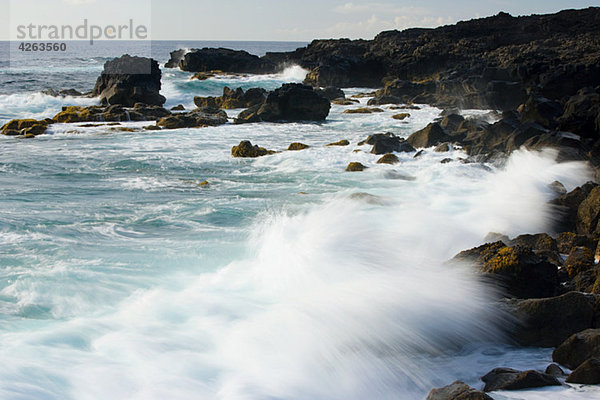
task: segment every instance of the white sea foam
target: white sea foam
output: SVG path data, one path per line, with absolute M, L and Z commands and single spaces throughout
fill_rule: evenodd
M 80 105 L 85 106 L 98 104 L 97 98 L 73 97 L 55 97 L 39 93 L 18 93 L 20 94 L 0 95 L 0 125 L 5 124 L 8 120 L 16 118 L 33 118 L 37 119 L 50 118 L 57 114 L 63 106 L 74 105 Z

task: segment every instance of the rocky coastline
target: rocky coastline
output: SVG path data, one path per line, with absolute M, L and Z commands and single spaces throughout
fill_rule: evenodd
M 165 67 L 196 73 L 275 73 L 283 65 L 296 64 L 310 70 L 303 84 L 286 84 L 271 92 L 258 88 L 246 90 L 226 88 L 220 97 L 194 97 L 197 110 L 168 110 L 162 107 L 166 100 L 161 94 L 161 70 L 155 60 L 127 55 L 107 62 L 93 90 L 102 105 L 65 107 L 52 118 L 43 120 L 27 119 L 10 121 L 0 129 L 3 135 L 31 138 L 45 133 L 49 126 L 56 123 L 118 123 L 122 121 L 150 121 L 147 130 L 191 128 L 221 125 L 230 121 L 224 109 L 244 108 L 233 123 L 326 121 L 332 103 L 349 107 L 357 105 L 339 88 L 364 87 L 378 89 L 369 95 L 368 108 L 348 108 L 346 113 L 373 113 L 381 106 L 398 108 L 397 120 L 409 119 L 411 109 L 425 103 L 445 110 L 440 118 L 405 139 L 389 133 L 374 133 L 358 145 L 372 145 L 371 153 L 381 155 L 378 164 L 398 163 L 397 153 L 413 153 L 416 158 L 428 147 L 440 153 L 458 146 L 469 156 L 459 162 L 501 162 L 516 149 L 540 150 L 548 147 L 556 149 L 559 161 L 586 161 L 600 178 L 600 7 L 581 10 L 567 10 L 556 14 L 514 17 L 506 13 L 438 28 L 383 32 L 372 40 L 316 40 L 306 47 L 287 53 L 269 53 L 262 57 L 228 49 L 175 50 Z M 497 307 L 518 319 L 509 334 L 518 345 L 554 348 L 553 361 L 545 371 L 518 371 L 500 366 L 482 377 L 483 392 L 458 381 L 429 393 L 429 400 L 489 399 L 488 391 L 525 389 L 569 383 L 600 385 L 600 225 L 600 185 L 592 181 L 568 193 L 559 181 L 552 186 L 557 196 L 550 205 L 557 216 L 552 232 L 522 235 L 512 239 L 495 233 L 486 244 L 458 253 L 448 264 L 467 263 L 477 269 L 485 280 L 505 293 Z M 275 153 L 244 140 L 232 149 L 232 157 L 260 157 Z M 492 123 L 486 118 L 464 118 L 460 109 L 495 109 Z M 352 161 L 345 171 L 358 173 L 367 167 Z M 306 144 L 292 143 L 287 151 L 298 151 L 307 148 Z M 329 146 L 347 146 L 349 141 L 341 140 Z M 78 95 L 67 91 L 55 91 L 53 95 Z

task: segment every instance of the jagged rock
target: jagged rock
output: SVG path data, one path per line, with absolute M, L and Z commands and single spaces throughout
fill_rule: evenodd
M 194 102 L 197 107 L 207 107 L 227 109 L 247 108 L 263 104 L 267 97 L 267 90 L 260 88 L 252 88 L 245 91 L 241 88 L 233 90 L 228 87 L 224 87 L 222 97 L 194 97 Z
M 314 91 L 313 88 L 305 85 L 304 84 L 284 84 L 281 88 L 277 89 L 269 94 L 266 100 L 262 105 L 252 107 L 242 112 L 234 122 L 239 123 L 265 121 L 271 122 L 294 121 L 321 121 L 325 120 L 329 112 L 331 106 L 329 100 Z
M 102 73 L 98 79 L 93 91 L 93 96 L 100 96 L 100 102 L 104 105 L 120 105 L 128 107 L 132 107 L 137 103 L 162 106 L 166 100 L 160 93 L 161 85 L 161 72 L 157 62 L 152 59 L 141 57 L 132 57 L 128 55 L 123 56 L 106 62 Z
M 445 130 L 441 127 L 439 123 L 430 123 L 428 126 L 412 134 L 407 138 L 407 142 L 413 146 L 417 148 L 424 148 L 428 147 L 435 146 L 441 143 L 450 141 L 452 140 L 450 136 L 446 134 Z
M 563 113 L 563 107 L 559 102 L 550 100 L 542 97 L 529 96 L 525 102 L 519 108 L 520 118 L 522 123 L 537 123 L 547 128 L 554 129 L 558 124 L 557 120 Z
M 358 143 L 358 145 L 368 144 L 373 146 L 371 153 L 374 154 L 383 154 L 395 152 L 411 152 L 416 151 L 405 139 L 398 137 L 391 133 L 386 133 L 384 134 L 377 134 L 371 135 L 365 140 Z
M 553 361 L 565 366 L 570 369 L 576 369 L 583 363 L 590 358 L 595 357 L 600 357 L 600 329 L 586 329 L 572 335 L 556 348 L 553 353 Z
M 346 169 L 347 172 L 358 172 L 362 171 L 367 168 L 367 167 L 362 164 L 358 162 L 350 162 Z
M 157 123 L 157 125 L 165 129 L 196 128 L 196 127 L 215 126 L 227 123 L 227 115 L 224 111 L 212 108 L 200 108 L 190 112 L 174 114 L 160 119 Z
M 397 156 L 391 153 L 388 153 L 381 157 L 377 162 L 379 164 L 395 164 L 399 162 L 399 160 Z
M 597 184 L 589 182 L 579 187 L 575 188 L 574 190 L 550 202 L 552 204 L 556 206 L 560 214 L 557 219 L 556 224 L 556 230 L 562 232 L 575 231 L 578 219 L 578 211 L 581 204 L 588 196 L 592 190 Z M 584 211 L 590 211 L 589 207 L 586 207 Z
M 193 49 L 183 54 L 175 52 L 171 53 L 171 59 L 166 66 L 178 66 L 182 71 L 197 72 L 204 72 L 216 70 L 233 73 L 256 73 L 260 74 L 276 72 L 277 66 L 268 60 L 262 59 L 245 51 L 220 48 L 216 49 L 212 48 L 205 48 L 201 49 Z
M 327 146 L 347 146 L 351 143 L 348 140 L 344 139 L 337 142 L 327 144 Z
M 485 393 L 472 388 L 460 381 L 456 381 L 450 385 L 437 389 L 431 390 L 426 400 L 494 400 Z
M 565 103 L 564 113 L 559 120 L 559 129 L 571 132 L 586 137 L 596 138 L 600 131 L 600 126 L 596 123 L 597 119 L 600 114 L 600 93 L 591 87 L 587 87 L 580 90 Z
M 583 330 L 593 328 L 598 311 L 599 297 L 576 292 L 570 292 L 560 296 L 540 299 L 515 300 L 509 301 L 508 305 L 513 312 L 522 322 L 513 332 L 514 339 L 520 344 L 526 346 L 551 347 L 558 346 L 572 335 Z M 553 360 L 566 365 L 558 359 Z
M 306 149 L 311 147 L 305 144 L 296 142 L 289 145 L 288 150 L 289 151 L 297 151 Z
M 560 382 L 553 376 L 532 370 L 524 371 L 520 371 L 509 368 L 496 368 L 481 378 L 485 382 L 484 392 L 488 392 L 502 390 L 519 390 L 531 388 L 536 388 L 548 386 L 561 386 Z
M 274 152 L 258 146 L 256 145 L 253 146 L 250 141 L 241 141 L 239 145 L 232 147 L 232 156 L 242 158 L 254 158 L 271 154 L 275 153 Z
M 178 105 L 171 108 L 171 111 L 181 111 L 185 110 L 185 107 L 181 104 Z
M 590 358 L 583 363 L 578 367 L 567 377 L 566 382 L 569 383 L 596 385 L 600 384 L 600 358 Z

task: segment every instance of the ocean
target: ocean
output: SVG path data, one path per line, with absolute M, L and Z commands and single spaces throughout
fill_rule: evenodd
M 403 122 L 391 118 L 395 110 L 371 114 L 344 114 L 344 106 L 333 105 L 326 123 L 253 124 L 128 133 L 77 124 L 54 124 L 47 134 L 28 141 L 0 136 L 0 399 L 84 400 L 89 399 L 247 399 L 251 400 L 356 399 L 423 399 L 431 389 L 460 379 L 480 389 L 480 377 L 493 368 L 542 369 L 551 362 L 551 349 L 519 348 L 501 333 L 512 321 L 498 310 L 496 293 L 467 266 L 449 266 L 445 262 L 460 251 L 483 243 L 489 231 L 513 236 L 550 230 L 552 211 L 545 203 L 555 194 L 548 185 L 557 180 L 570 190 L 592 178 L 583 162 L 557 163 L 553 152 L 515 151 L 504 166 L 459 162 L 467 155 L 458 148 L 442 154 L 429 149 L 418 159 L 410 153 L 399 154 L 400 164 L 383 166 L 359 141 L 374 133 L 389 132 L 405 137 L 437 118 L 442 110 L 424 105 Z M 70 43 L 68 53 L 54 56 L 11 54 L 5 42 L 0 47 L 0 124 L 15 118 L 51 118 L 65 105 L 93 105 L 98 99 L 47 96 L 40 92 L 45 89 L 90 91 L 106 60 L 125 54 L 151 56 L 164 65 L 173 49 L 200 47 L 230 47 L 255 53 L 293 50 L 305 43 L 261 42 L 180 42 L 101 42 L 94 45 Z M 191 73 L 163 68 L 162 91 L 168 108 L 180 104 L 193 109 L 193 96 L 219 96 L 225 86 L 274 89 L 286 82 L 302 82 L 307 71 L 292 65 L 279 74 L 190 80 Z M 493 399 L 587 399 L 600 397 L 600 390 L 575 385 L 518 392 L 493 392 Z M 232 159 L 231 148 L 243 139 L 280 153 L 256 159 Z M 343 171 L 352 160 L 370 167 L 360 174 Z M 303 151 L 283 151 L 294 141 L 310 145 Z M 351 141 L 347 147 L 325 146 L 343 139 Z M 371 90 L 346 87 L 347 96 Z M 488 115 L 487 111 L 463 110 L 464 115 Z M 129 122 L 124 126 L 139 127 L 149 123 Z M 233 118 L 240 110 L 226 110 Z

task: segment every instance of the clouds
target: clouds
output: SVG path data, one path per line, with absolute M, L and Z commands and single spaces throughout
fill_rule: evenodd
M 337 15 L 338 22 L 326 30 L 328 34 L 334 36 L 337 32 L 339 36 L 369 38 L 384 30 L 400 29 L 400 30 L 412 27 L 432 27 L 452 23 L 453 19 L 448 15 L 443 15 L 440 10 L 430 7 L 408 5 L 404 6 L 394 2 L 365 2 L 357 1 L 336 5 L 332 10 L 332 14 Z
M 71 5 L 85 5 L 92 4 L 96 3 L 96 0 L 62 0 L 63 2 L 68 4 Z

